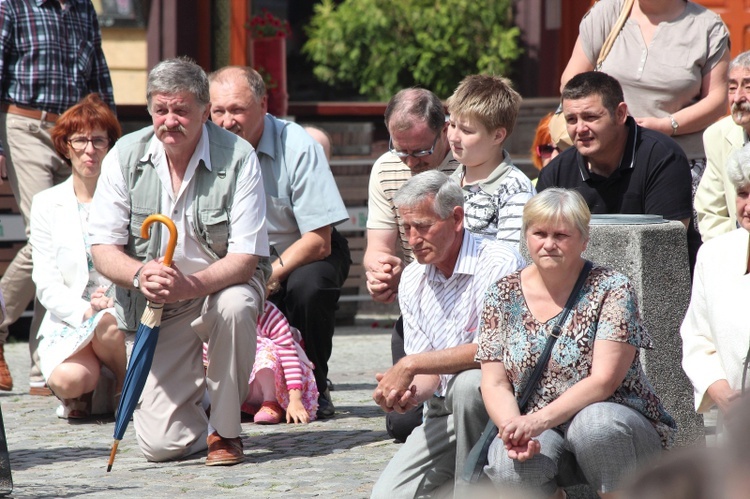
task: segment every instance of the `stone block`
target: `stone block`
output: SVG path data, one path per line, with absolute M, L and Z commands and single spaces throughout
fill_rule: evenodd
M 639 304 L 645 324 L 653 339 L 654 349 L 642 351 L 642 360 L 645 370 L 666 408 L 678 423 L 677 445 L 688 445 L 704 438 L 703 419 L 694 411 L 692 385 L 681 367 L 682 345 L 679 330 L 689 304 L 691 289 L 691 283 L 685 227 L 681 222 L 671 222 L 640 225 L 591 225 L 591 242 L 584 256 L 590 260 L 611 266 L 631 278 L 637 291 Z

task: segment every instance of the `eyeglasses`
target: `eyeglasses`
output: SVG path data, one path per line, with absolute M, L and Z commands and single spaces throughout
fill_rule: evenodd
M 547 156 L 551 156 L 555 151 L 559 153 L 560 152 L 560 148 L 551 144 L 543 144 L 545 145 L 540 145 L 536 147 L 536 151 L 538 156 L 542 157 Z
M 68 141 L 72 149 L 77 152 L 81 152 L 85 150 L 89 142 L 92 144 L 95 149 L 100 150 L 104 150 L 108 148 L 110 144 L 109 138 L 101 137 L 95 137 L 90 139 L 85 137 L 77 137 Z
M 395 150 L 392 143 L 392 138 L 389 138 L 389 151 L 395 155 L 399 158 L 403 160 L 411 156 L 417 159 L 425 157 L 433 154 L 437 141 L 441 135 L 442 131 L 436 135 L 431 148 L 427 150 L 418 151 L 411 153 Z

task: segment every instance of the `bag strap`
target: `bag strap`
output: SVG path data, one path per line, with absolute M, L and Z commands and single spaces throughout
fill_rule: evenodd
M 560 335 L 562 325 L 575 305 L 579 294 L 593 266 L 591 261 L 586 260 L 571 293 L 548 338 L 544 349 L 522 393 L 519 403 L 521 413 L 523 413 L 530 397 L 535 390 L 551 355 L 552 348 Z
M 593 265 L 591 261 L 587 260 L 561 313 L 546 344 L 544 351 L 540 357 L 529 381 L 524 388 L 519 405 L 522 413 L 528 401 L 538 382 L 551 354 L 552 347 L 560 335 L 561 327 L 575 304 L 578 296 Z M 463 480 L 469 483 L 477 483 L 482 476 L 484 467 L 487 462 L 489 447 L 498 435 L 498 428 L 490 418 L 479 439 L 468 453 L 461 476 Z
M 625 0 L 623 4 L 621 12 L 608 36 L 607 37 L 601 49 L 596 63 L 595 70 L 599 71 L 604 61 L 608 55 L 616 39 L 623 27 L 629 16 L 635 0 Z

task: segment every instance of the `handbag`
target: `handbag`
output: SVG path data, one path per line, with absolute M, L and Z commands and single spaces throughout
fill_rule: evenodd
M 586 260 L 571 293 L 548 338 L 544 349 L 526 385 L 519 400 L 519 406 L 521 413 L 523 413 L 531 396 L 536 388 L 550 357 L 552 349 L 561 332 L 561 326 L 564 322 L 577 301 L 578 296 L 593 266 L 592 262 Z M 488 461 L 488 453 L 490 445 L 497 436 L 499 431 L 494 422 L 490 419 L 478 440 L 469 453 L 464 468 L 462 476 L 463 480 L 469 483 L 474 483 L 478 482 Z
M 623 4 L 622 9 L 612 29 L 605 40 L 601 48 L 594 70 L 600 71 L 602 65 L 629 16 L 635 0 L 625 0 Z M 562 149 L 566 148 L 572 145 L 572 140 L 567 131 L 566 121 L 560 104 L 550 120 L 548 126 L 552 142 Z

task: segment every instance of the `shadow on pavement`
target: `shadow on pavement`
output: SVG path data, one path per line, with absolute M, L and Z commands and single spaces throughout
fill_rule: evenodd
M 380 407 L 373 402 L 371 406 L 351 406 L 335 404 L 335 398 L 334 402 L 336 409 L 336 416 L 331 420 L 324 420 L 322 422 L 339 420 L 352 417 L 365 418 L 370 418 L 385 417 L 385 412 L 382 411 Z
M 377 387 L 377 383 L 344 383 L 338 382 L 334 384 L 335 388 L 332 393 L 347 391 L 363 390 L 372 391 Z
M 327 430 L 317 430 L 278 434 L 268 434 L 244 436 L 243 441 L 247 462 L 254 463 L 266 462 L 294 457 L 315 457 L 338 453 L 357 447 L 361 447 L 378 442 L 389 445 L 391 440 L 386 431 L 354 430 Z
M 135 489 L 138 487 L 129 487 L 125 485 L 114 487 L 107 485 L 100 486 L 92 485 L 67 485 L 55 487 L 54 485 L 40 484 L 24 484 L 14 487 L 14 494 L 9 496 L 3 496 L 11 499 L 18 494 L 18 496 L 42 498 L 44 497 L 65 498 L 79 497 L 93 494 L 110 493 L 112 497 L 118 497 L 126 491 Z
M 22 471 L 50 463 L 68 462 L 79 462 L 84 459 L 99 455 L 103 456 L 103 463 L 105 464 L 110 451 L 110 447 L 45 447 L 47 448 L 27 449 L 11 449 L 10 454 L 11 468 L 12 472 L 18 471 Z

